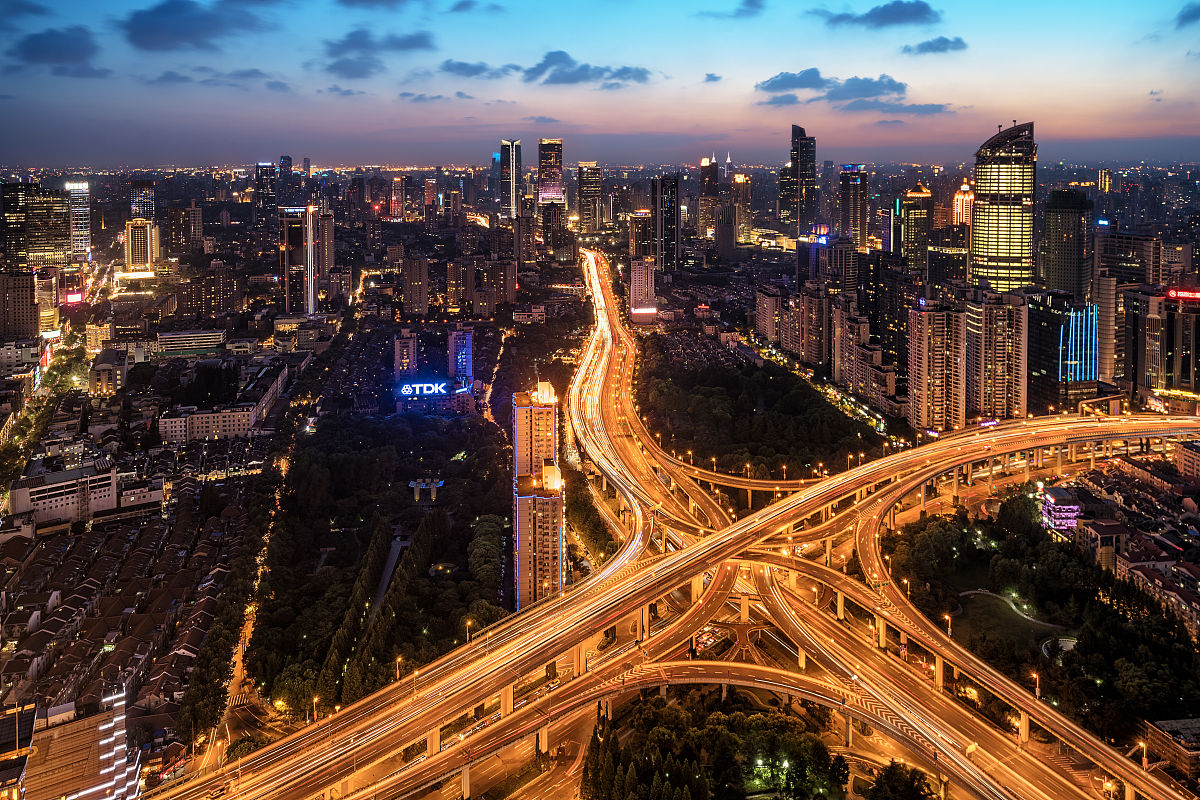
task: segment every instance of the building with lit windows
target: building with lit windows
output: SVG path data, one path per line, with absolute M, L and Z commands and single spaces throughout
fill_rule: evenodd
M 1045 205 L 1044 230 L 1041 243 L 1039 271 L 1046 288 L 1066 292 L 1079 302 L 1087 300 L 1091 289 L 1093 269 L 1094 204 L 1082 191 L 1073 189 L 1053 190 Z
M 533 392 L 518 392 L 513 395 L 513 427 L 514 475 L 531 475 L 538 471 L 545 460 L 557 461 L 557 446 L 558 440 L 557 417 L 558 404 L 553 386 L 548 381 L 540 381 Z
M 90 260 L 91 248 L 91 216 L 89 182 L 69 182 L 64 183 L 64 188 L 70 195 L 70 239 L 72 260 L 77 263 L 85 263 Z
M 602 223 L 602 172 L 595 161 L 579 161 L 578 166 L 578 204 L 579 230 L 585 233 L 592 233 L 598 230 Z
M 974 197 L 974 192 L 968 180 L 964 178 L 962 186 L 954 193 L 952 204 L 952 224 L 971 226 L 972 220 Z
M 908 422 L 915 432 L 933 435 L 962 428 L 966 421 L 966 392 L 965 377 L 966 337 L 965 314 L 961 311 L 922 300 L 915 308 L 908 310 Z
M 394 338 L 394 379 L 399 381 L 416 375 L 419 367 L 419 352 L 420 348 L 418 336 L 409 329 L 405 328 Z
M 968 419 L 999 420 L 1025 417 L 1027 412 L 1027 374 L 1028 316 L 1025 300 L 1021 295 L 984 293 L 967 301 L 965 305 L 965 374 L 966 410 Z
M 547 461 L 540 468 L 537 474 L 517 476 L 514 482 L 514 540 L 513 545 L 516 605 L 518 611 L 546 597 L 552 596 L 562 590 L 565 580 L 565 535 L 563 483 L 560 470 L 554 463 Z
M 317 312 L 317 272 L 316 206 L 279 207 L 278 215 L 279 251 L 280 255 L 279 276 L 284 302 L 284 314 L 303 313 L 309 315 Z
M 864 165 L 842 165 L 840 176 L 840 223 L 839 230 L 841 234 L 850 238 L 858 248 L 867 248 L 869 232 L 869 206 L 867 174 Z
M 158 227 L 149 219 L 137 218 L 126 221 L 125 238 L 125 272 L 153 271 L 154 265 L 159 259 L 161 253 Z
M 651 181 L 651 190 L 652 212 L 654 216 L 654 255 L 658 269 L 669 272 L 678 268 L 681 257 L 681 231 L 682 221 L 680 199 L 680 173 L 655 176 Z
M 254 212 L 254 224 L 260 227 L 277 221 L 277 203 L 276 196 L 277 168 L 274 162 L 260 162 L 255 166 L 254 181 L 253 206 Z
M 971 280 L 975 285 L 997 292 L 1011 291 L 1032 284 L 1034 280 L 1034 256 L 1033 252 L 1035 176 L 1037 147 L 1034 137 L 1033 122 L 1028 122 L 1000 131 L 981 146 L 976 154 L 974 194 L 971 216 Z
M 151 179 L 136 179 L 131 181 L 130 186 L 131 192 L 130 217 L 154 221 L 156 217 L 155 181 Z
M 653 323 L 657 317 L 657 301 L 655 285 L 655 263 L 653 257 L 643 257 L 632 261 L 629 271 L 629 287 L 630 319 L 637 324 Z
M 751 175 L 744 173 L 735 173 L 731 180 L 733 207 L 735 216 L 736 234 L 737 241 L 742 242 L 750 241 L 750 233 L 753 226 L 753 216 L 751 202 Z
M 1076 301 L 1069 293 L 1045 290 L 1025 290 L 1028 314 L 1027 382 L 1028 390 L 1028 411 L 1036 415 L 1076 410 L 1079 402 L 1097 396 L 1099 385 L 1099 334 L 1097 305 Z
M 635 260 L 655 257 L 655 219 L 653 213 L 647 209 L 638 209 L 628 216 L 629 240 L 628 250 L 630 259 Z
M 464 386 L 470 386 L 473 382 L 473 331 L 470 327 L 460 326 L 450 330 L 448 336 L 448 374 L 450 378 L 459 380 Z
M 560 204 L 565 205 L 566 201 L 563 178 L 563 140 L 559 138 L 544 138 L 539 140 L 538 151 L 537 198 L 538 204 Z
M 428 260 L 421 258 L 405 258 L 402 269 L 402 297 L 404 314 L 408 316 L 424 316 L 428 313 L 429 303 Z
M 719 164 L 715 157 L 710 158 L 705 157 L 700 160 L 700 189 L 698 219 L 698 235 L 702 238 L 707 238 L 712 236 L 715 229 L 716 217 L 716 211 L 719 193 Z
M 521 139 L 501 140 L 500 165 L 500 198 L 501 216 L 510 219 L 519 216 L 521 210 L 522 188 Z
M 931 220 L 933 209 L 933 200 L 931 191 L 919 182 L 915 187 L 906 191 L 901 201 L 901 250 L 907 269 L 925 271 L 927 264 L 927 252 L 930 241 Z

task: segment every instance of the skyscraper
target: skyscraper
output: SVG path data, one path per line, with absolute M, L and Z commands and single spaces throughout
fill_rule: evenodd
M 532 475 L 517 476 L 514 481 L 514 562 L 516 609 L 520 610 L 546 597 L 552 596 L 563 588 L 565 573 L 565 538 L 563 484 L 560 468 L 554 462 L 546 462 Z
M 1027 403 L 1026 393 L 1028 326 L 1028 316 L 1025 300 L 1020 295 L 984 293 L 966 303 L 965 385 L 967 414 L 969 418 L 996 419 L 1025 418 Z
M 37 270 L 52 267 L 60 268 L 68 266 L 72 259 L 71 220 L 71 198 L 69 192 L 50 189 L 27 183 L 8 183 L 0 191 L 3 207 L 3 235 L 0 240 L 7 268 L 13 270 Z
M 807 136 L 804 127 L 793 125 L 791 136 L 791 162 L 795 185 L 794 224 L 795 230 L 786 230 L 789 235 L 802 235 L 812 230 L 819 213 L 819 204 L 815 155 L 815 138 Z
M 630 267 L 630 286 L 629 291 L 630 317 L 633 322 L 640 324 L 653 323 L 657 316 L 657 301 L 655 287 L 655 268 L 652 256 L 632 260 Z
M 155 181 L 151 179 L 136 179 L 131 181 L 131 210 L 130 217 L 134 219 L 143 219 L 152 221 L 156 220 L 156 208 Z
M 714 231 L 716 218 L 716 208 L 719 191 L 719 164 L 715 158 L 704 158 L 700 162 L 700 189 L 698 223 L 698 234 L 702 237 L 710 237 Z
M 927 302 L 910 309 L 908 316 L 908 422 L 914 431 L 938 433 L 963 428 L 966 420 L 965 317 L 964 312 Z
M 514 475 L 534 475 L 545 460 L 556 461 L 558 437 L 557 422 L 557 399 L 552 385 L 546 381 L 540 381 L 534 392 L 518 392 L 513 395 L 513 421 Z
M 38 304 L 36 294 L 36 280 L 33 272 L 27 271 L 6 270 L 0 273 L 0 341 L 8 341 L 37 338 L 39 331 L 40 323 Z
M 1093 268 L 1094 204 L 1081 190 L 1067 189 L 1053 191 L 1046 204 L 1044 229 L 1040 257 L 1040 275 L 1047 288 L 1068 293 L 1074 300 L 1082 302 L 1089 298 Z
M 428 313 L 429 305 L 428 276 L 428 260 L 423 258 L 410 258 L 404 260 L 402 272 L 402 296 L 404 313 L 409 316 L 424 316 Z
M 398 382 L 417 373 L 419 365 L 419 337 L 408 328 L 403 328 L 394 340 L 394 368 L 393 372 L 394 378 Z
M 964 178 L 962 186 L 954 193 L 952 209 L 952 224 L 971 226 L 972 220 L 974 197 L 974 193 L 968 180 Z
M 1094 266 L 1097 274 L 1103 269 L 1119 283 L 1160 285 L 1166 282 L 1162 253 L 1162 241 L 1158 236 L 1122 231 L 1105 221 L 1096 227 Z
M 448 304 L 461 310 L 471 309 L 476 284 L 475 275 L 478 257 L 464 256 L 452 260 L 447 263 L 446 297 Z
M 1028 410 L 1035 414 L 1056 413 L 1065 410 L 1074 411 L 1079 402 L 1097 396 L 1099 373 L 1099 323 L 1097 306 L 1075 300 L 1066 292 L 1028 290 L 1026 294 L 1029 318 L 1027 370 L 1028 374 Z
M 1034 139 L 1033 122 L 1028 122 L 1002 130 L 982 145 L 976 153 L 974 196 L 971 227 L 971 279 L 974 284 L 996 291 L 1006 291 L 1030 285 L 1034 279 L 1033 228 L 1036 158 L 1037 147 Z
M 77 263 L 85 263 L 90 260 L 91 248 L 91 219 L 89 182 L 68 182 L 63 186 L 70 196 L 70 239 L 72 260 Z
M 521 140 L 501 140 L 500 167 L 500 194 L 501 216 L 510 219 L 517 217 L 520 213 L 522 191 Z
M 629 235 L 629 256 L 632 261 L 649 257 L 653 258 L 655 254 L 655 218 L 651 211 L 646 209 L 642 209 L 635 212 L 628 217 Z
M 927 252 L 930 241 L 931 220 L 933 200 L 929 189 L 919 183 L 914 187 L 906 192 L 901 203 L 901 250 L 906 266 L 909 270 L 926 270 Z
M 654 215 L 655 261 L 657 268 L 670 272 L 678 268 L 681 254 L 681 237 L 680 176 L 679 173 L 655 176 L 651 181 L 652 211 Z
M 732 196 L 735 218 L 737 241 L 746 242 L 750 240 L 750 232 L 753 226 L 753 215 L 751 207 L 751 175 L 744 173 L 736 173 L 731 177 Z
M 473 328 L 460 325 L 448 332 L 448 376 L 453 379 L 458 379 L 465 385 L 470 386 L 473 382 Z
M 316 206 L 301 207 L 282 207 L 278 209 L 279 225 L 280 277 L 284 301 L 284 312 L 290 314 L 316 314 Z
M 256 165 L 254 180 L 254 223 L 259 226 L 270 224 L 277 220 L 276 179 L 276 165 L 272 162 L 260 162 Z
M 578 165 L 578 204 L 579 230 L 585 233 L 591 233 L 597 231 L 601 224 L 602 184 L 602 173 L 595 161 L 581 161 Z
M 867 247 L 869 228 L 869 204 L 867 186 L 867 177 L 864 165 L 842 165 L 840 177 L 840 224 L 839 229 L 842 234 L 850 237 L 859 248 Z
M 566 200 L 564 189 L 563 177 L 562 138 L 548 139 L 544 138 L 539 140 L 538 151 L 538 173 L 537 177 L 538 193 L 538 204 L 552 203 L 565 204 Z
M 126 222 L 125 237 L 125 251 L 126 271 L 139 271 L 152 269 L 155 263 L 160 257 L 159 229 L 152 221 L 144 219 L 133 219 Z
M 319 214 L 318 221 L 316 263 L 316 271 L 319 280 L 327 280 L 330 273 L 335 265 L 334 215 L 330 213 Z

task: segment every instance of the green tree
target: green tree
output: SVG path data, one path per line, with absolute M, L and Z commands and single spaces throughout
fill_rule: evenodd
M 866 800 L 932 800 L 935 794 L 928 781 L 927 777 L 921 770 L 893 761 L 881 770 L 875 781 L 865 794 Z

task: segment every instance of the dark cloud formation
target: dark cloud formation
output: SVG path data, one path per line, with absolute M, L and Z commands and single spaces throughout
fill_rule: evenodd
M 522 80 L 527 83 L 539 83 L 543 85 L 567 85 L 591 83 L 600 83 L 600 88 L 609 89 L 621 88 L 630 83 L 646 83 L 650 76 L 649 70 L 643 67 L 623 66 L 617 67 L 599 66 L 578 62 L 565 51 L 548 51 L 539 63 L 522 71 Z
M 445 95 L 439 94 L 430 95 L 425 93 L 415 93 L 406 91 L 398 94 L 400 98 L 413 103 L 426 103 L 440 101 L 449 99 Z
M 559 124 L 560 120 L 556 118 L 547 116 L 537 115 L 524 117 L 523 120 L 538 124 Z
M 730 19 L 743 19 L 755 17 L 761 15 L 765 8 L 765 0 L 741 0 L 740 5 L 731 11 L 704 11 L 700 12 L 700 16 Z
M 173 84 L 190 83 L 194 81 L 192 77 L 174 70 L 167 70 L 156 77 L 146 81 L 151 84 L 159 84 L 166 85 Z
M 826 23 L 831 27 L 851 25 L 874 29 L 913 24 L 932 24 L 941 21 L 941 14 L 930 6 L 925 0 L 893 0 L 874 7 L 860 14 L 846 12 L 836 13 L 821 9 L 815 9 L 809 12 L 825 19 Z
M 364 27 L 349 31 L 342 39 L 324 41 L 325 54 L 332 60 L 324 66 L 325 71 L 344 79 L 363 79 L 383 71 L 385 66 L 378 53 L 386 51 L 393 52 L 408 52 L 434 49 L 432 35 L 427 31 L 418 31 L 405 35 L 389 34 L 377 37 Z
M 1153 100 L 1155 102 L 1162 102 L 1162 97 L 1163 93 L 1162 90 L 1150 90 L 1148 94 Z
M 823 99 L 833 101 L 839 101 L 863 98 L 872 98 L 888 95 L 903 97 L 907 89 L 906 84 L 898 81 L 885 74 L 881 74 L 878 78 L 860 77 L 856 76 L 848 78 L 831 86 L 823 95 Z
M 334 84 L 323 90 L 318 89 L 317 93 L 325 93 L 332 94 L 343 97 L 347 97 L 366 94 L 364 91 L 346 88 L 344 88 L 336 84 Z
M 63 28 L 51 28 L 22 37 L 6 51 L 6 55 L 19 62 L 8 67 L 7 71 L 19 71 L 28 66 L 47 66 L 55 76 L 82 78 L 103 78 L 112 75 L 111 70 L 94 66 L 91 62 L 100 51 L 90 30 L 84 26 L 76 25 Z
M 844 111 L 878 111 L 896 114 L 925 115 L 933 115 L 947 113 L 952 113 L 948 105 L 939 103 L 917 104 L 910 104 L 895 100 L 872 99 L 863 98 L 853 100 L 838 107 Z
M 880 126 L 893 126 L 906 125 L 905 121 L 897 119 L 885 119 L 876 121 L 873 125 Z
M 511 64 L 495 67 L 491 66 L 484 62 L 467 62 L 451 59 L 447 59 L 438 66 L 439 71 L 460 77 L 490 79 L 496 79 L 523 70 L 519 65 Z
M 495 2 L 482 5 L 475 0 L 458 0 L 448 9 L 448 13 L 465 13 L 473 11 L 480 11 L 490 13 L 499 13 L 504 11 L 503 7 Z
M 808 68 L 799 72 L 781 72 L 757 84 L 755 88 L 762 91 L 771 92 L 791 91 L 801 89 L 823 89 L 834 83 L 836 79 L 822 77 L 818 68 Z
M 286 93 L 290 93 L 292 90 L 290 84 L 284 81 L 276 80 L 270 80 L 265 83 L 265 88 L 273 92 Z
M 758 105 L 771 106 L 785 106 L 796 105 L 800 103 L 798 96 L 793 93 L 780 94 L 759 102 Z
M 713 73 L 706 73 L 704 80 L 705 83 L 713 83 L 720 82 L 723 78 L 723 76 Z
M 408 0 L 337 0 L 340 4 L 348 7 L 376 9 L 395 9 L 407 4 Z
M 1176 28 L 1180 29 L 1200 22 L 1200 2 L 1190 2 L 1183 6 L 1176 16 L 1175 21 Z
M 245 68 L 229 71 L 221 71 L 206 65 L 191 67 L 194 76 L 175 70 L 167 70 L 145 82 L 152 85 L 194 84 L 210 87 L 226 87 L 240 89 L 248 89 L 247 82 L 264 81 L 267 88 L 273 91 L 290 91 L 290 86 L 282 81 L 268 80 L 271 76 L 260 68 Z
M 915 45 L 905 45 L 902 49 L 902 53 L 913 55 L 938 54 L 967 49 L 967 43 L 960 37 L 952 37 L 939 36 L 934 38 L 920 42 Z
M 26 0 L 6 0 L 0 16 L 0 30 L 10 30 L 15 27 L 13 23 L 21 17 L 28 16 L 45 15 L 50 12 L 44 5 Z
M 187 49 L 213 50 L 220 39 L 249 31 L 262 30 L 265 26 L 261 19 L 235 0 L 219 0 L 211 5 L 191 0 L 163 0 L 156 5 L 145 9 L 134 11 L 118 23 L 128 41 L 136 48 L 149 51 L 165 51 Z
M 462 91 L 456 91 L 454 96 L 458 99 L 469 100 L 475 99 L 475 97 L 469 94 Z

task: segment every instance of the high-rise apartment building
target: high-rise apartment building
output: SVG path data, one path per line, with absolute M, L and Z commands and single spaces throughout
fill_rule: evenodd
M 965 303 L 965 368 L 966 414 L 969 419 L 999 420 L 1025 417 L 1027 405 L 1026 390 L 1028 330 L 1028 316 L 1024 298 L 1016 294 L 983 293 Z
M 130 272 L 148 270 L 153 269 L 154 264 L 160 257 L 159 229 L 152 221 L 145 219 L 133 219 L 126 222 L 125 237 L 125 269 Z
M 974 192 L 968 180 L 964 178 L 962 186 L 954 193 L 952 204 L 952 225 L 965 225 L 969 228 L 972 223 Z
M 595 161 L 580 161 L 578 165 L 578 206 L 579 228 L 583 233 L 592 233 L 598 230 L 602 222 L 601 210 L 602 206 L 602 172 Z
M 735 173 L 731 178 L 731 190 L 735 220 L 736 232 L 736 237 L 739 242 L 746 242 L 750 241 L 753 224 L 751 176 L 745 173 Z
M 840 174 L 840 220 L 839 231 L 853 241 L 857 247 L 863 248 L 867 247 L 869 231 L 869 204 L 867 175 L 864 165 L 843 165 Z
M 403 328 L 394 340 L 394 379 L 398 382 L 417 374 L 419 367 L 419 337 L 409 329 Z
M 472 304 L 476 286 L 475 274 L 478 263 L 478 257 L 464 256 L 447 262 L 447 269 L 446 298 L 449 305 L 461 309 L 470 309 Z
M 925 271 L 927 264 L 927 251 L 929 246 L 933 205 L 932 192 L 919 182 L 915 187 L 906 191 L 901 201 L 901 250 L 907 269 Z
M 151 179 L 135 179 L 130 182 L 131 197 L 130 218 L 135 219 L 144 219 L 152 221 L 156 221 L 156 202 L 155 181 Z
M 72 262 L 71 215 L 71 198 L 69 192 L 50 189 L 27 183 L 5 183 L 0 191 L 0 202 L 3 206 L 3 233 L 0 239 L 6 268 L 16 270 L 36 270 L 50 267 L 65 268 Z
M 553 386 L 547 381 L 540 381 L 534 391 L 518 392 L 513 395 L 513 419 L 514 475 L 532 475 L 538 472 L 545 461 L 557 461 L 558 430 L 557 425 L 557 399 Z
M 644 257 L 631 260 L 630 269 L 629 308 L 631 320 L 637 324 L 653 323 L 657 316 L 657 299 L 655 289 L 655 266 L 653 257 Z
M 563 481 L 559 467 L 554 462 L 545 462 L 535 474 L 516 476 L 514 482 L 514 538 L 513 542 L 516 610 L 520 610 L 563 589 L 565 578 L 565 538 Z
M 260 226 L 272 224 L 278 220 L 276 188 L 277 180 L 277 168 L 273 162 L 258 162 L 255 167 L 253 204 L 255 225 Z
M 700 189 L 698 219 L 698 235 L 703 238 L 712 236 L 715 230 L 716 213 L 719 191 L 719 162 L 714 158 L 703 157 L 700 164 Z
M 69 193 L 71 260 L 76 263 L 87 263 L 91 257 L 91 213 L 89 183 L 85 181 L 69 181 L 64 184 L 64 189 Z
M 680 173 L 655 176 L 651 181 L 651 191 L 652 211 L 654 215 L 654 234 L 655 242 L 654 255 L 657 268 L 669 272 L 676 270 L 679 266 L 681 255 L 681 231 L 682 225 L 680 199 Z
M 641 209 L 634 212 L 628 217 L 629 235 L 629 256 L 631 260 L 637 260 L 655 256 L 655 216 L 649 209 Z
M 0 341 L 8 341 L 37 338 L 40 325 L 39 311 L 36 293 L 36 280 L 33 272 L 8 270 L 0 273 Z
M 324 213 L 319 215 L 317 219 L 316 268 L 317 275 L 319 280 L 327 280 L 335 264 L 334 214 L 330 213 Z
M 278 212 L 278 222 L 280 265 L 279 277 L 284 301 L 284 312 L 290 314 L 315 314 L 317 309 L 316 249 L 316 206 L 299 207 L 279 207 Z
M 1090 293 L 1094 260 L 1093 246 L 1094 226 L 1094 204 L 1081 190 L 1054 190 L 1046 203 L 1044 231 L 1040 251 L 1040 276 L 1048 289 L 1066 292 L 1077 301 L 1085 301 Z
M 1094 244 L 1094 269 L 1097 274 L 1103 269 L 1119 283 L 1162 285 L 1168 281 L 1163 266 L 1162 241 L 1157 235 L 1142 234 L 1119 230 L 1113 224 L 1098 224 Z
M 468 327 L 460 325 L 448 332 L 448 376 L 452 379 L 456 379 L 468 386 L 474 382 L 473 367 L 473 329 Z
M 1004 292 L 1030 285 L 1034 279 L 1033 241 L 1037 146 L 1034 137 L 1033 122 L 1028 122 L 1002 130 L 982 145 L 976 153 L 974 195 L 971 226 L 971 279 L 974 284 L 998 292 Z
M 791 130 L 790 171 L 789 177 L 794 183 L 794 188 L 789 193 L 794 197 L 792 219 L 784 231 L 789 235 L 802 235 L 812 230 L 819 215 L 819 203 L 815 153 L 815 138 L 807 136 L 804 127 L 793 125 Z M 781 194 L 784 189 L 781 182 Z
M 769 343 L 779 343 L 781 338 L 781 317 L 784 307 L 784 302 L 778 288 L 773 286 L 761 286 L 756 291 L 755 302 L 754 325 L 756 334 Z
M 425 317 L 428 313 L 429 300 L 428 260 L 423 258 L 415 258 L 409 257 L 404 260 L 402 271 L 402 297 L 404 315 Z
M 908 310 L 908 422 L 915 431 L 935 434 L 962 428 L 966 423 L 965 313 L 927 301 Z
M 538 173 L 537 177 L 538 195 L 537 200 L 539 204 L 555 203 L 565 204 L 566 200 L 563 177 L 563 155 L 562 150 L 563 142 L 561 138 L 539 139 L 538 152 Z
M 500 165 L 500 200 L 501 216 L 510 219 L 519 216 L 521 210 L 522 188 L 521 141 L 517 140 L 501 140 Z

